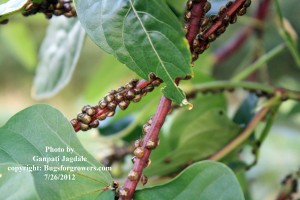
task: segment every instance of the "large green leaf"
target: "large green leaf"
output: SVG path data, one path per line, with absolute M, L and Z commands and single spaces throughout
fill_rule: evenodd
M 184 199 L 203 200 L 243 200 L 244 198 L 242 191 L 238 182 L 234 174 L 228 167 L 223 164 L 211 161 L 205 161 L 194 164 L 186 169 L 179 175 L 174 179 L 166 184 L 145 189 L 136 192 L 134 198 L 136 200 L 142 200 L 165 199 L 180 200 Z
M 75 0 L 78 17 L 87 32 L 94 42 L 104 50 L 118 58 L 118 60 L 125 64 L 132 70 L 145 79 L 148 79 L 148 75 L 152 72 L 165 81 L 166 87 L 163 91 L 166 96 L 180 105 L 185 97 L 181 90 L 174 83 L 175 78 L 182 77 L 191 74 L 190 57 L 187 41 L 185 40 L 181 25 L 163 1 L 153 0 L 144 1 L 142 0 L 117 0 L 113 1 L 107 0 Z
M 0 163 L 13 163 L 27 167 L 31 167 L 35 166 L 37 170 L 31 172 L 34 180 L 34 187 L 38 195 L 38 199 L 94 199 L 106 188 L 111 185 L 112 179 L 108 171 L 103 171 L 102 165 L 98 162 L 89 154 L 83 148 L 77 138 L 73 128 L 68 121 L 58 110 L 46 105 L 36 105 L 22 111 L 10 119 L 4 127 L 0 128 Z M 83 156 L 87 161 L 78 161 L 70 162 L 62 160 L 64 156 L 67 158 L 71 158 Z M 76 179 L 74 180 L 55 180 L 58 175 Z M 49 162 L 36 160 L 40 158 L 54 158 L 58 159 Z M 4 176 L 11 176 L 8 168 L 0 173 Z M 64 152 L 54 152 L 48 149 L 51 147 L 64 150 Z M 11 181 L 4 184 L 13 187 L 17 182 Z M 53 178 L 54 180 L 47 180 L 47 174 Z M 74 152 L 67 152 L 67 148 L 72 148 Z M 74 167 L 81 167 L 81 170 L 74 169 Z M 16 192 L 22 191 L 22 186 Z M 71 168 L 67 169 L 66 167 L 73 167 L 73 172 Z M 57 170 L 50 170 L 50 167 Z M 59 168 L 62 166 L 66 168 Z
M 178 112 L 170 124 L 170 128 L 166 131 L 164 137 L 160 136 L 162 146 L 168 144 L 162 148 L 160 146 L 151 156 L 153 163 L 150 167 L 145 169 L 145 174 L 149 176 L 164 175 L 180 170 L 185 164 L 191 161 L 197 161 L 208 157 L 220 149 L 236 136 L 240 131 L 240 127 L 231 121 L 226 114 L 226 102 L 223 94 L 219 95 L 205 95 L 200 96 L 193 102 L 194 106 L 193 110 L 189 111 L 184 111 Z
M 95 200 L 113 200 L 115 199 L 115 195 L 114 191 L 110 190 L 105 190 L 107 191 L 103 192 L 100 194 L 98 196 Z
M 3 199 L 18 199 L 27 200 L 38 199 L 38 196 L 35 189 L 32 175 L 29 171 L 25 171 L 21 173 L 17 173 L 13 171 L 8 171 L 8 168 L 13 168 L 11 167 L 18 168 L 22 166 L 15 163 L 0 163 L 0 186 L 1 184 L 0 191 L 0 198 Z
M 82 47 L 84 41 L 85 33 L 77 19 L 68 19 L 64 17 L 54 17 L 51 21 L 49 26 L 47 32 L 46 38 L 44 40 L 40 50 L 40 56 L 39 63 L 37 69 L 37 73 L 34 80 L 33 93 L 34 97 L 38 99 L 50 97 L 59 92 L 65 85 L 69 83 L 78 60 Z
M 177 146 L 178 142 L 179 142 L 178 138 L 183 137 L 183 133 L 186 133 L 186 130 L 188 126 L 194 126 L 190 123 L 197 122 L 199 117 L 201 117 L 205 113 L 214 109 L 222 110 L 222 111 L 226 112 L 227 103 L 224 95 L 222 94 L 211 95 L 207 94 L 209 95 L 198 95 L 194 101 L 193 102 L 194 106 L 192 110 L 188 111 L 189 110 L 182 110 L 176 113 L 171 123 L 170 134 L 172 134 L 171 141 L 171 143 L 173 147 Z M 204 127 L 199 124 L 198 125 L 200 128 Z

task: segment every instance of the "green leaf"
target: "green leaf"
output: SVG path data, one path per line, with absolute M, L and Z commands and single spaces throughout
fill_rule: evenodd
M 115 194 L 112 190 L 108 190 L 104 192 L 103 192 L 100 194 L 99 195 L 95 200 L 114 200 L 115 198 Z
M 108 171 L 104 171 L 101 164 L 94 159 L 81 145 L 77 138 L 73 128 L 65 117 L 57 110 L 47 105 L 35 105 L 20 112 L 10 119 L 4 127 L 0 128 L 0 163 L 13 163 L 21 165 L 27 169 L 38 169 L 31 172 L 34 180 L 34 186 L 40 199 L 91 199 L 95 198 L 102 192 L 111 185 L 112 179 Z M 86 158 L 86 161 L 78 161 L 70 162 L 62 160 L 64 156 L 67 158 L 81 157 Z M 47 175 L 53 178 L 60 176 L 68 177 L 64 180 L 47 180 Z M 8 169 L 1 172 L 2 176 L 6 176 L 10 173 Z M 13 187 L 16 182 L 5 182 L 6 185 Z M 39 159 L 49 159 L 51 158 L 57 159 L 50 161 L 39 161 Z M 67 148 L 71 148 L 75 151 L 72 153 L 67 151 Z M 54 152 L 50 147 L 61 150 Z M 77 170 L 73 167 L 81 167 L 81 170 Z M 56 170 L 50 170 L 51 167 Z M 18 190 L 22 190 L 21 186 Z M 60 169 L 61 166 L 65 167 Z
M 153 72 L 166 83 L 166 87 L 163 91 L 166 96 L 179 104 L 186 98 L 183 92 L 178 88 L 174 82 L 175 78 L 180 77 L 184 77 L 192 73 L 190 64 L 191 58 L 188 47 L 188 44 L 184 36 L 181 25 L 163 1 L 153 0 L 144 1 L 140 0 L 118 0 L 114 1 L 104 0 L 75 0 L 77 13 L 80 21 L 90 37 L 96 44 L 109 53 L 114 55 L 118 60 L 126 65 L 144 79 L 148 79 L 149 73 Z
M 48 27 L 46 38 L 45 38 L 41 47 L 39 63 L 37 69 L 37 73 L 34 80 L 33 89 L 33 96 L 37 99 L 47 98 L 52 96 L 59 92 L 64 86 L 68 84 L 71 78 L 79 57 L 85 37 L 85 33 L 77 19 L 68 19 L 64 17 L 55 17 L 51 20 L 49 28 Z
M 183 136 L 183 132 L 187 132 L 185 131 L 188 125 L 189 127 L 193 122 L 197 122 L 198 118 L 202 116 L 205 113 L 214 110 L 214 109 L 219 110 L 226 110 L 226 100 L 223 94 L 219 95 L 198 95 L 196 99 L 193 102 L 194 106 L 192 110 L 188 111 L 189 110 L 183 110 L 177 113 L 171 125 L 170 131 L 169 131 L 172 135 L 171 139 L 171 143 L 173 147 L 177 146 L 179 140 L 175 138 L 179 138 Z M 200 123 L 198 126 L 202 127 L 201 126 Z
M 137 191 L 134 196 L 134 200 L 142 200 L 165 199 L 180 200 L 184 199 L 203 200 L 243 200 L 244 198 L 241 188 L 234 174 L 228 167 L 223 164 L 211 161 L 204 161 L 192 165 L 186 169 L 181 173 L 174 179 L 166 184 L 153 187 Z
M 150 167 L 145 169 L 146 176 L 165 175 L 178 171 L 187 163 L 191 161 L 195 162 L 208 157 L 220 149 L 235 137 L 240 131 L 240 127 L 231 121 L 226 115 L 226 103 L 224 95 L 204 95 L 197 98 L 195 102 L 193 102 L 194 106 L 193 110 L 189 111 L 182 111 L 177 113 L 164 137 L 159 138 L 164 140 L 160 143 L 167 143 L 168 147 L 163 148 L 159 147 L 151 156 L 152 163 Z
M 184 11 L 186 2 L 182 0 L 164 0 L 170 9 L 179 20 L 182 20 L 183 18 Z
M 17 12 L 23 9 L 27 4 L 31 0 L 11 0 L 5 3 L 0 5 L 0 22 L 6 19 L 11 15 L 12 15 Z
M 15 168 L 20 167 L 22 166 L 14 163 L 0 163 L 0 186 L 1 184 L 0 190 L 1 198 L 4 199 L 18 199 L 27 200 L 38 199 L 38 196 L 35 189 L 33 177 L 30 172 L 26 172 L 18 173 L 11 171 L 7 171 L 8 168 L 14 167 Z M 5 173 L 2 172 L 7 172 Z

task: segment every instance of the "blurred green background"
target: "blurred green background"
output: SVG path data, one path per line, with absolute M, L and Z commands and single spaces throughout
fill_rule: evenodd
M 136 75 L 113 58 L 102 51 L 87 38 L 74 74 L 70 83 L 60 92 L 52 98 L 40 101 L 34 100 L 31 96 L 33 79 L 39 57 L 38 52 L 47 28 L 48 22 L 42 14 L 25 18 L 19 15 L 12 17 L 7 25 L 0 27 L 0 126 L 4 125 L 11 116 L 23 109 L 36 103 L 47 103 L 59 109 L 69 119 L 74 118 L 84 104 L 95 105 L 101 97 L 111 90 L 123 85 Z M 272 129 L 266 141 L 262 146 L 261 153 L 258 164 L 247 173 L 253 199 L 258 200 L 264 199 L 268 200 L 274 199 L 280 187 L 280 181 L 288 174 L 298 169 L 300 165 L 300 107 L 298 103 L 291 101 L 287 101 L 283 105 Z M 255 37 L 250 37 L 241 50 L 224 62 L 215 65 L 211 65 L 214 50 L 226 42 L 242 27 L 249 23 L 251 11 L 247 13 L 248 18 L 239 18 L 238 23 L 233 26 L 213 44 L 209 52 L 199 59 L 195 65 L 195 71 L 213 76 L 218 79 L 229 79 L 237 69 L 243 69 L 253 57 L 252 56 L 258 44 L 262 44 L 261 51 L 265 53 L 283 41 L 278 32 L 274 8 L 272 4 L 269 16 L 265 25 L 265 31 L 264 40 L 258 42 Z M 290 53 L 286 50 L 267 64 L 267 68 L 259 73 L 259 79 L 264 82 L 268 82 L 273 85 L 280 86 L 300 91 L 300 70 L 296 65 Z M 111 146 L 113 141 L 99 137 L 95 130 L 78 134 L 85 147 L 99 159 L 109 151 L 106 147 Z M 300 7 L 299 0 L 284 1 L 280 1 L 285 17 L 291 24 L 296 32 L 300 34 L 300 22 L 299 13 Z M 143 118 L 150 116 L 159 97 L 159 90 L 155 93 L 149 95 L 145 101 L 153 107 Z M 124 112 L 123 116 L 130 113 L 135 109 L 142 110 L 142 105 L 135 104 L 132 109 Z M 183 10 L 183 0 L 176 1 L 179 11 Z M 237 91 L 234 98 L 240 95 Z M 196 82 L 204 80 L 198 80 L 196 75 Z M 257 2 L 253 2 L 254 8 Z

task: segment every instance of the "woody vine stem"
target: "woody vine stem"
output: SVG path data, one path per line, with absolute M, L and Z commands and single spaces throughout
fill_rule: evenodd
M 218 15 L 207 15 L 212 5 L 206 0 L 188 0 L 186 8 L 185 19 L 185 25 L 186 37 L 190 46 L 190 50 L 193 62 L 198 59 L 199 54 L 203 53 L 218 36 L 225 32 L 229 24 L 234 24 L 237 20 L 237 16 L 243 16 L 252 2 L 249 0 L 241 0 L 229 1 L 225 6 L 220 8 Z M 72 119 L 71 122 L 75 131 L 81 130 L 85 131 L 91 128 L 98 127 L 100 121 L 115 114 L 115 110 L 117 106 L 123 110 L 127 108 L 131 102 L 139 102 L 143 96 L 150 92 L 161 84 L 162 80 L 154 74 L 149 74 L 149 81 L 133 79 L 123 87 L 111 91 L 101 100 L 97 106 L 84 106 L 81 113 L 77 114 L 77 118 Z M 122 200 L 132 199 L 140 178 L 144 183 L 148 182 L 146 176 L 142 175 L 143 169 L 148 166 L 151 162 L 149 158 L 151 151 L 159 145 L 159 141 L 158 137 L 160 130 L 163 125 L 166 118 L 171 109 L 171 105 L 172 101 L 162 96 L 154 116 L 143 127 L 144 136 L 143 140 L 137 140 L 135 144 L 134 156 L 133 160 L 134 164 L 128 175 L 124 185 L 120 188 L 116 194 Z M 175 81 L 178 86 L 180 79 L 179 78 Z M 267 6 L 261 6 L 265 9 Z M 252 86 L 246 85 L 246 88 Z M 291 95 L 295 93 L 287 93 Z M 268 90 L 267 92 L 274 92 Z M 235 87 L 236 85 L 230 85 Z
M 236 21 L 237 15 L 241 15 L 245 14 L 247 7 L 250 6 L 251 0 L 237 0 L 228 4 L 220 9 L 219 16 L 216 16 L 208 18 L 204 16 L 209 10 L 211 6 L 207 0 L 199 0 L 195 1 L 189 0 L 187 3 L 187 11 L 185 17 L 186 23 L 185 27 L 186 31 L 186 37 L 190 45 L 190 50 L 194 61 L 198 58 L 198 54 L 202 53 L 209 47 L 209 43 L 216 39 L 216 37 L 222 34 L 225 30 L 229 23 L 233 23 Z M 149 158 L 152 149 L 154 149 L 158 144 L 158 135 L 168 113 L 169 113 L 172 101 L 163 96 L 160 101 L 159 105 L 150 125 L 150 129 L 146 133 L 144 140 L 141 146 L 136 148 L 134 152 L 135 158 L 134 165 L 127 178 L 123 187 L 119 191 L 119 199 L 127 200 L 132 198 L 138 182 L 142 175 L 143 168 L 147 166 L 147 163 L 150 163 Z M 179 84 L 179 82 L 175 81 Z

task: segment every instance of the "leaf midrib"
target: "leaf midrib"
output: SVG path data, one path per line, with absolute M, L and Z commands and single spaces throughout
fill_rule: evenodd
M 132 0 L 128 1 L 130 2 L 130 6 L 139 22 L 146 35 L 146 37 L 147 37 L 150 44 L 155 54 L 158 59 L 160 64 L 164 70 L 169 79 L 170 80 L 174 81 L 168 72 L 164 64 L 164 63 L 156 50 L 153 43 L 151 38 L 149 34 L 148 33 L 148 32 L 139 16 L 137 11 L 134 7 L 133 2 L 132 4 Z M 180 91 L 177 86 L 175 86 L 176 90 L 180 93 Z

